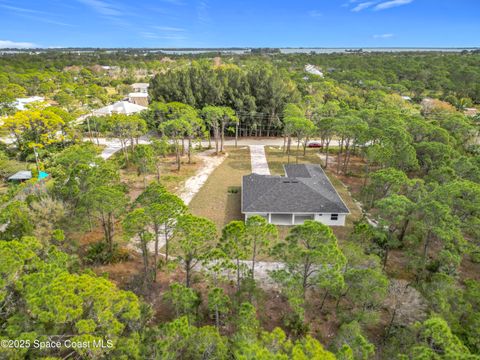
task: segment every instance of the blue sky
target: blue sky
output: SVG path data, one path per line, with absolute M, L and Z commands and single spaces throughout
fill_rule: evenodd
M 52 0 L 0 0 L 0 47 L 248 47 L 459 47 L 480 46 L 480 0 L 247 0 Z

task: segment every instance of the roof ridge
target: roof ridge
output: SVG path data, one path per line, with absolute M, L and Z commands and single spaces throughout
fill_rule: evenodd
M 325 171 L 321 165 L 318 165 L 318 167 L 322 172 L 328 182 L 333 189 L 336 195 L 343 205 L 348 212 L 349 214 L 350 212 L 350 210 L 342 198 L 333 184 Z M 313 164 L 308 164 L 311 165 Z
M 315 189 L 312 185 L 307 183 L 308 182 L 303 181 L 303 179 L 312 179 L 310 178 L 298 178 L 303 184 L 313 190 L 313 191 L 324 199 L 332 204 L 337 205 L 333 200 L 328 198 L 318 191 L 318 189 Z
M 280 187 L 283 182 L 278 182 L 273 186 L 269 189 L 269 190 L 259 197 L 255 199 L 256 200 L 252 202 L 249 207 L 256 204 L 257 202 L 261 202 L 262 201 L 264 197 L 266 197 L 276 190 L 279 186 Z M 312 192 L 312 196 L 315 195 L 319 195 L 321 196 L 332 204 L 335 205 L 335 203 L 330 200 L 326 198 L 313 188 L 302 181 L 297 182 L 300 183 L 306 187 L 306 188 Z M 283 178 L 287 180 L 297 179 L 296 178 L 292 178 L 284 177 L 280 176 L 279 178 Z
M 244 176 L 242 185 L 248 189 L 248 195 L 244 192 L 242 196 L 242 206 L 249 205 L 245 208 L 242 208 L 243 212 L 277 212 L 284 209 L 288 212 L 295 211 L 299 212 L 302 208 L 315 212 L 348 213 L 350 212 L 344 201 L 335 188 L 323 169 L 319 165 L 313 164 L 283 164 L 284 168 L 290 170 L 290 177 L 285 170 L 285 176 L 252 174 Z M 246 183 L 245 179 L 250 179 Z

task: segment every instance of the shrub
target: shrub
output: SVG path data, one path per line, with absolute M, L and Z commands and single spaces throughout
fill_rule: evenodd
M 119 248 L 117 244 L 114 244 L 113 252 L 111 254 L 108 248 L 108 244 L 104 242 L 100 242 L 92 244 L 88 247 L 87 253 L 84 259 L 87 264 L 107 264 L 120 262 L 129 260 L 130 256 L 127 250 Z

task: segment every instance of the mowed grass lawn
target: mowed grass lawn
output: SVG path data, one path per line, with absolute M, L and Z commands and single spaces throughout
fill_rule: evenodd
M 242 148 L 226 147 L 225 149 L 228 155 L 221 165 L 216 168 L 203 186 L 190 203 L 189 207 L 193 215 L 205 217 L 213 221 L 220 232 L 224 225 L 233 220 L 243 220 L 243 216 L 241 213 L 241 186 L 242 176 L 250 174 L 251 170 L 250 153 L 249 148 Z
M 332 227 L 333 230 L 338 239 L 345 240 L 347 236 L 353 228 L 353 222 L 359 220 L 362 215 L 360 210 L 354 201 L 347 188 L 335 175 L 332 171 L 327 170 L 326 173 L 338 193 L 349 209 L 351 214 L 347 216 L 346 227 Z M 283 165 L 288 163 L 288 157 L 281 148 L 277 147 L 265 146 L 266 154 L 271 174 L 274 175 L 284 175 Z M 321 163 L 318 149 L 307 149 L 305 157 L 303 154 L 303 150 L 299 149 L 298 163 L 322 164 Z M 290 163 L 295 164 L 296 162 L 296 150 L 292 145 L 292 149 L 290 157 Z

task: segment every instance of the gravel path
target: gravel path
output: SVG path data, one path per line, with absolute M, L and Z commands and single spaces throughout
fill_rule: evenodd
M 225 155 L 221 156 L 212 156 L 215 150 L 210 150 L 197 154 L 196 157 L 201 159 L 204 164 L 198 172 L 193 176 L 188 179 L 185 183 L 183 191 L 180 193 L 179 197 L 188 205 L 201 188 L 205 183 L 212 172 L 223 162 L 226 157 Z
M 265 149 L 264 145 L 249 145 L 251 158 L 251 164 L 252 172 L 261 175 L 270 175 L 270 171 L 268 165 L 267 159 L 266 158 Z

